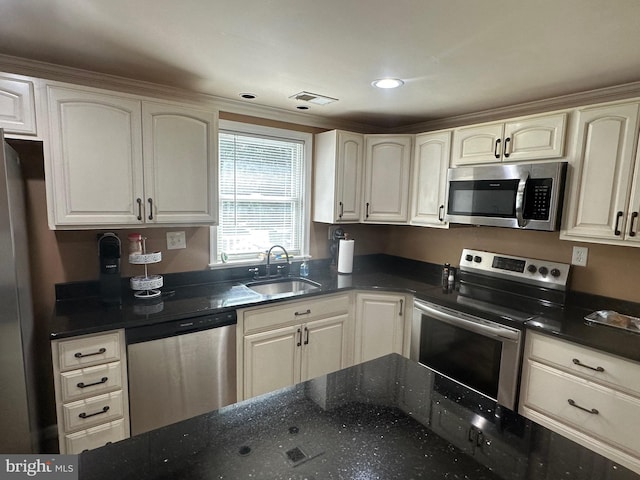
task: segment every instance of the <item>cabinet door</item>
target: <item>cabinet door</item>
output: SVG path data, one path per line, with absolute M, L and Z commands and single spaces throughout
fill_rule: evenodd
M 303 345 L 301 371 L 301 380 L 304 381 L 339 370 L 348 366 L 347 355 L 348 355 L 347 330 L 348 314 L 310 322 L 303 326 Z
M 356 303 L 355 364 L 360 363 L 392 353 L 406 354 L 405 327 L 406 314 L 405 309 L 406 298 L 402 295 L 367 293 L 358 293 Z
M 366 147 L 365 164 L 364 222 L 370 222 L 395 223 L 408 221 L 408 207 L 412 136 L 404 136 L 370 135 L 365 138 Z
M 582 109 L 578 112 L 577 149 L 570 176 L 569 201 L 566 208 L 565 223 L 561 238 L 583 240 L 602 240 L 612 243 L 623 239 L 622 233 L 626 231 L 624 213 L 626 212 L 634 160 L 633 156 L 638 127 L 638 103 Z
M 293 326 L 250 335 L 244 337 L 244 386 L 243 399 L 249 398 L 279 389 L 300 382 L 300 363 L 302 332 L 302 326 Z
M 459 128 L 454 131 L 453 138 L 452 165 L 454 166 L 501 162 L 503 123 L 493 123 Z
M 51 141 L 49 167 L 51 181 L 47 183 L 48 195 L 52 196 L 53 219 L 49 223 L 64 226 L 82 225 L 131 224 L 142 224 L 137 201 L 143 197 L 141 118 L 141 106 L 139 101 L 112 95 L 53 86 L 48 87 L 48 103 Z
M 33 83 L 28 80 L 4 75 L 0 77 L 0 128 L 4 129 L 5 133 L 9 133 L 36 135 L 36 122 L 35 113 L 34 90 Z
M 514 161 L 558 158 L 563 156 L 564 150 L 566 123 L 567 113 L 514 120 L 505 124 L 503 144 L 502 149 L 503 161 Z
M 362 173 L 364 157 L 364 143 L 362 135 L 346 132 L 338 132 L 337 145 L 338 149 L 337 170 L 337 193 L 335 210 L 337 213 L 336 221 L 339 222 L 359 221 L 362 201 Z
M 143 109 L 144 170 L 146 222 L 157 223 L 198 223 L 213 224 L 217 223 L 217 160 L 216 117 L 214 113 L 167 104 L 144 102 Z
M 446 184 L 446 178 L 450 155 L 451 131 L 424 134 L 416 136 L 414 159 L 412 167 L 413 186 L 412 191 L 412 207 L 411 224 L 444 227 L 448 226 L 444 219 Z

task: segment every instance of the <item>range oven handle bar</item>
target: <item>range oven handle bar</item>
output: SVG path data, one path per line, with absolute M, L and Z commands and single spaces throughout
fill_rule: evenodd
M 430 316 L 435 319 L 466 330 L 471 331 L 490 338 L 518 342 L 520 338 L 520 331 L 492 322 L 460 312 L 453 311 L 447 308 L 421 302 L 418 300 L 414 300 L 414 306 L 417 310 Z

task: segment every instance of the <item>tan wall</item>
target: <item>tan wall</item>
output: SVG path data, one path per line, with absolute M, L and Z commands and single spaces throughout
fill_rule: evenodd
M 572 290 L 640 302 L 640 248 L 635 248 L 561 241 L 557 232 L 526 232 L 501 228 L 456 226 L 446 230 L 404 226 L 394 228 L 390 231 L 383 253 L 435 263 L 445 263 L 458 264 L 462 248 L 471 248 L 567 263 L 571 263 L 572 247 L 576 245 L 588 247 L 588 262 L 586 267 L 573 267 L 570 286 Z

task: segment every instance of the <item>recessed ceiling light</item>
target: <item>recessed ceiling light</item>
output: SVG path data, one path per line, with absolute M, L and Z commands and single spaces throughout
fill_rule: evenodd
M 255 99 L 256 97 L 256 95 L 251 93 L 243 93 L 239 94 L 239 96 L 245 99 Z
M 372 85 L 378 88 L 387 89 L 391 89 L 399 87 L 403 85 L 404 81 L 394 78 L 382 78 L 372 82 Z

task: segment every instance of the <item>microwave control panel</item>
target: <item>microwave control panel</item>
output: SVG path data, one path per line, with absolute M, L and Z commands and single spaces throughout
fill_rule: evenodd
M 549 220 L 551 202 L 551 195 L 553 182 L 551 178 L 541 179 L 538 178 L 528 179 L 525 193 L 525 197 L 523 217 L 526 219 L 537 220 Z

